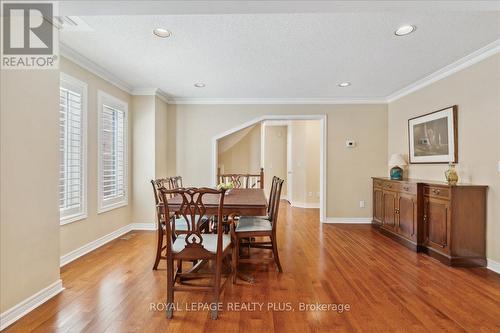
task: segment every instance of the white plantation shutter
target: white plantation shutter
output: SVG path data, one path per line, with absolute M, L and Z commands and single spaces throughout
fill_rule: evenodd
M 86 114 L 85 110 L 86 86 L 85 84 L 64 74 L 61 74 L 60 93 L 60 104 L 59 108 L 60 122 L 59 146 L 60 150 L 59 202 L 60 216 L 61 224 L 72 222 L 86 217 L 85 178 L 85 155 L 86 143 L 85 126 Z
M 126 113 L 127 107 L 125 103 L 117 100 L 106 94 L 100 92 L 100 116 L 99 153 L 100 158 L 99 165 L 99 169 L 100 211 L 104 211 L 122 206 L 127 204 L 127 115 Z

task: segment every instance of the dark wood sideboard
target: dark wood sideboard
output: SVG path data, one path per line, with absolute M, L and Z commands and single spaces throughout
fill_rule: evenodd
M 400 181 L 373 177 L 373 215 L 372 226 L 376 228 L 381 232 L 413 250 L 426 253 L 446 264 L 453 266 L 486 266 L 486 214 L 487 186 L 463 184 L 451 185 L 441 182 L 408 179 Z

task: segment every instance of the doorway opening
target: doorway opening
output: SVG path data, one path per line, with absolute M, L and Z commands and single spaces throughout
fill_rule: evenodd
M 326 115 L 307 115 L 277 116 L 273 115 L 258 118 L 229 130 L 214 137 L 212 141 L 212 166 L 213 184 L 216 185 L 216 176 L 218 168 L 224 173 L 254 173 L 262 167 L 264 168 L 266 195 L 273 176 L 278 176 L 286 181 L 282 197 L 290 202 L 291 206 L 306 208 L 320 208 L 320 221 L 325 223 L 326 217 Z
M 311 208 L 320 208 L 320 120 L 297 120 L 275 121 L 264 121 L 261 126 L 261 164 L 267 172 L 266 181 L 270 182 L 274 175 L 286 180 L 282 197 L 288 201 L 292 207 Z

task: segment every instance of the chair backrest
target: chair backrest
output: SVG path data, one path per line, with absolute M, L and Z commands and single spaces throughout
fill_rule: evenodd
M 220 174 L 220 168 L 218 168 L 217 178 L 218 184 L 223 183 L 232 182 L 235 188 L 257 188 L 264 189 L 264 170 L 262 167 L 259 174 L 239 174 L 235 173 L 227 174 Z
M 173 189 L 182 188 L 183 186 L 182 176 L 172 176 L 174 177 L 170 177 L 170 185 L 169 189 Z
M 161 202 L 161 198 L 159 190 L 160 188 L 164 187 L 168 188 L 168 187 L 170 183 L 170 179 L 168 178 L 158 178 L 160 179 L 151 180 L 151 183 L 153 187 L 155 203 L 157 205 Z
M 281 195 L 282 187 L 284 180 L 278 178 L 276 181 L 276 185 L 275 192 L 271 209 L 270 215 L 272 227 L 274 233 L 276 230 L 276 226 L 277 224 L 279 207 Z
M 168 203 L 172 196 L 180 196 L 182 203 L 177 207 L 175 207 L 175 214 L 186 222 L 187 226 L 187 231 L 178 231 L 176 235 L 184 235 L 185 247 L 179 252 L 175 254 L 187 258 L 198 259 L 212 256 L 214 254 L 205 249 L 203 241 L 203 235 L 201 231 L 202 220 L 207 218 L 205 202 L 214 202 L 214 197 L 209 199 L 208 196 L 215 196 L 215 200 L 218 204 L 217 212 L 217 254 L 222 253 L 222 242 L 223 228 L 222 224 L 223 218 L 223 210 L 225 189 L 217 190 L 209 188 L 184 188 L 170 189 L 160 188 L 164 210 L 168 216 L 171 210 Z M 166 223 L 167 245 L 167 256 L 173 251 L 172 235 L 173 230 L 170 223 Z
M 278 177 L 274 176 L 273 177 L 271 187 L 269 194 L 268 204 L 267 209 L 267 213 L 268 217 L 271 217 L 271 213 L 272 207 L 274 203 L 274 196 L 276 192 L 276 188 L 277 182 L 279 179 Z

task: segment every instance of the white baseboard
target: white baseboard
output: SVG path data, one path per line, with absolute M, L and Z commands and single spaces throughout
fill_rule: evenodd
M 129 224 L 118 229 L 113 232 L 93 241 L 84 245 L 83 246 L 64 255 L 60 257 L 60 265 L 61 267 L 94 250 L 115 239 L 127 233 L 132 230 L 133 224 Z
M 156 223 L 133 223 L 122 227 L 98 239 L 86 244 L 81 247 L 66 254 L 60 257 L 60 265 L 61 267 L 71 262 L 92 251 L 117 238 L 131 231 L 136 230 L 147 230 L 152 231 L 156 230 Z
M 487 259 L 487 268 L 490 270 L 500 274 L 500 262 L 495 261 L 491 259 Z
M 351 224 L 371 224 L 372 222 L 372 218 L 368 217 L 327 217 L 325 222 L 322 223 L 329 223 L 336 224 L 334 223 Z
M 64 289 L 62 285 L 62 280 L 59 280 L 50 285 L 4 312 L 0 314 L 0 330 L 2 330 L 16 321 L 31 311 L 59 293 Z M 109 242 L 133 230 L 156 230 L 156 224 L 152 223 L 133 223 L 122 227 L 106 235 L 60 257 L 60 265 L 61 267 L 104 245 Z
M 318 203 L 312 203 L 302 202 L 292 201 L 291 204 L 292 207 L 303 208 L 316 208 L 316 209 L 320 208 L 320 204 Z
M 11 308 L 0 314 L 0 330 L 2 330 L 44 303 L 64 290 L 61 278 L 55 282 L 19 303 Z
M 153 231 L 157 230 L 157 224 L 155 223 L 132 223 L 131 225 L 130 223 L 131 229 L 132 230 L 144 230 Z

